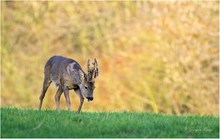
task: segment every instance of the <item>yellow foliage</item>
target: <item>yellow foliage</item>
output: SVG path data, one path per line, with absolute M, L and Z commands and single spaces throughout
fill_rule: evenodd
M 1 3 L 2 18 L 2 45 L 1 49 L 2 61 L 1 73 L 2 81 L 1 105 L 11 105 L 15 106 L 36 108 L 38 104 L 38 100 L 43 82 L 43 71 L 44 65 L 48 58 L 54 55 L 62 55 L 76 59 L 86 70 L 86 63 L 87 59 L 96 57 L 98 59 L 100 74 L 96 81 L 95 98 L 92 103 L 84 103 L 83 110 L 134 111 L 148 111 L 181 114 L 179 113 L 218 114 L 218 108 L 219 100 L 218 91 L 219 63 L 218 59 L 219 45 L 219 15 L 218 2 L 196 2 L 192 1 L 180 2 L 175 1 L 167 2 L 140 1 L 136 2 L 86 2 L 72 1 L 58 2 L 46 1 L 32 2 L 6 1 Z M 43 107 L 46 108 L 55 108 L 54 96 L 57 88 L 51 85 L 45 97 Z M 72 107 L 76 109 L 80 100 L 75 94 L 71 94 L 72 102 Z M 66 108 L 64 98 L 62 98 L 62 108 Z

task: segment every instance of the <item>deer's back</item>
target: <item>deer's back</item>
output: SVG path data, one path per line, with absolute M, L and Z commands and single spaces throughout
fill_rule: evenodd
M 81 67 L 75 60 L 61 56 L 54 56 L 50 58 L 47 62 L 45 66 L 45 70 L 49 70 L 51 80 L 55 82 L 57 84 L 55 85 L 60 85 L 61 83 L 60 84 L 61 79 L 66 78 L 63 80 L 67 80 L 71 83 L 69 84 L 73 84 L 71 82 L 71 75 L 68 74 L 67 70 L 67 66 L 68 66 L 73 63 L 74 63 L 72 67 L 70 67 L 77 70 L 81 69 Z

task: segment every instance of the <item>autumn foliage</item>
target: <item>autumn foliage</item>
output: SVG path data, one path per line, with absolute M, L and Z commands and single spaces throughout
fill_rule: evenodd
M 169 1 L 159 2 L 148 1 L 144 2 L 81 2 L 77 1 L 55 2 L 50 1 L 32 2 L 1 2 L 1 37 L 1 54 L 2 58 L 1 75 L 2 81 L 1 106 L 8 105 L 37 108 L 38 102 L 43 80 L 43 71 L 44 65 L 48 58 L 55 54 L 70 57 L 78 61 L 86 72 L 86 63 L 88 58 L 97 58 L 99 65 L 100 74 L 96 81 L 96 85 L 93 103 L 84 103 L 83 110 L 110 111 L 139 111 L 171 113 L 179 114 L 184 113 L 211 114 L 218 114 L 219 92 L 219 15 L 218 2 L 204 1 L 194 2 L 190 1 L 184 2 Z M 47 93 L 44 101 L 43 108 L 55 108 L 55 103 L 54 96 L 57 89 L 52 83 Z M 76 110 L 79 102 L 79 97 L 72 92 L 70 95 L 73 109 Z M 64 97 L 62 95 L 61 108 L 66 108 Z

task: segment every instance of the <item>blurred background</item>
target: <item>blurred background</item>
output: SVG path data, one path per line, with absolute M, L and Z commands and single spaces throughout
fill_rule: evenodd
M 100 74 L 96 81 L 96 88 L 94 94 L 94 101 L 89 103 L 86 101 L 83 106 L 83 110 L 106 111 L 131 111 L 154 112 L 180 114 L 184 113 L 203 114 L 218 114 L 219 98 L 219 17 L 218 2 L 201 1 L 197 2 L 190 1 L 184 2 L 171 1 L 157 2 L 150 1 L 142 2 L 81 2 L 77 1 L 55 2 L 50 1 L 34 2 L 20 2 L 6 1 L 1 3 L 1 55 L 2 59 L 1 72 L 2 87 L 1 94 L 1 106 L 11 106 L 31 108 L 37 108 L 42 87 L 44 65 L 50 56 L 57 55 L 62 55 L 73 58 L 79 62 L 85 71 L 87 59 L 97 58 L 99 65 Z M 44 99 L 43 108 L 55 108 L 55 102 L 54 98 L 57 88 L 52 83 Z M 76 110 L 79 104 L 79 98 L 72 90 L 70 94 L 72 105 L 72 109 Z M 61 108 L 66 109 L 66 103 L 63 95 L 61 96 Z

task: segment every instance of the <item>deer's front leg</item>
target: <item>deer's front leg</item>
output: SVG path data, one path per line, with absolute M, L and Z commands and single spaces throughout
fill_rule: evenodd
M 80 97 L 80 103 L 78 108 L 78 112 L 80 112 L 84 101 L 84 98 L 80 90 L 81 89 L 77 89 L 76 91 L 75 89 L 76 94 Z
M 61 110 L 60 109 L 60 99 L 61 95 L 63 92 L 63 91 L 62 87 L 59 87 L 57 91 L 55 96 L 56 106 L 57 111 Z
M 71 104 L 70 101 L 69 94 L 69 90 L 68 89 L 64 89 L 64 93 L 66 101 L 67 107 L 68 107 L 68 111 L 70 111 Z

